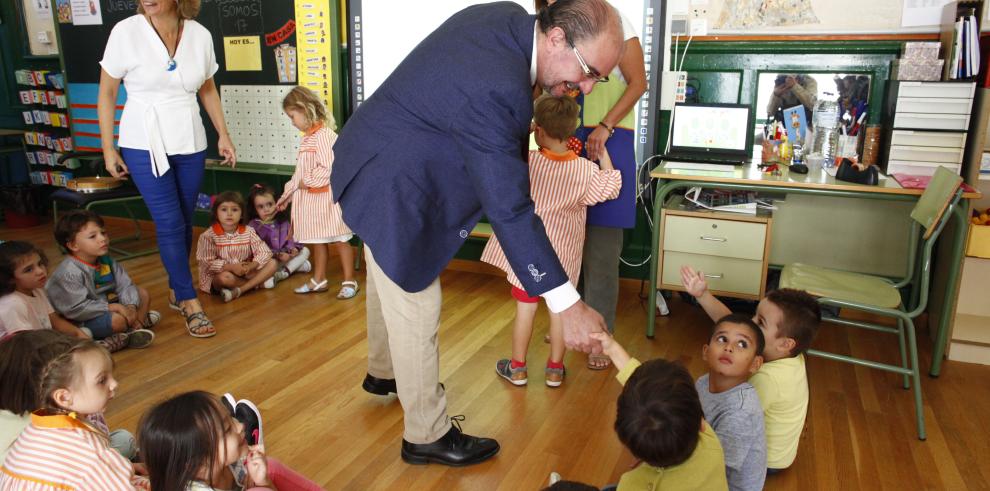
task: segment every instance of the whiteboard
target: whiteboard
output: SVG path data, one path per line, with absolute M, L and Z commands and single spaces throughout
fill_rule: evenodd
M 376 90 L 418 43 L 454 14 L 469 6 L 488 2 L 481 0 L 432 0 L 428 2 L 384 0 L 353 0 L 350 5 L 351 97 L 354 109 Z M 644 155 L 652 154 L 656 111 L 649 110 L 658 78 L 663 50 L 664 15 L 661 0 L 610 0 L 611 4 L 621 12 L 633 26 L 643 46 L 644 58 L 647 67 L 648 89 L 633 110 L 636 114 L 636 130 L 637 162 L 642 162 Z M 533 0 L 511 0 L 525 8 L 531 14 L 536 13 Z

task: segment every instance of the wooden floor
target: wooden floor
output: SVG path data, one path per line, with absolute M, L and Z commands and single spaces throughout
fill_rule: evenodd
M 441 277 L 444 295 L 441 331 L 441 380 L 446 384 L 450 414 L 466 414 L 465 432 L 498 438 L 503 450 L 493 461 L 467 468 L 404 465 L 399 456 L 403 414 L 396 398 L 367 395 L 359 386 L 365 372 L 366 350 L 363 292 L 354 300 L 340 302 L 331 295 L 296 295 L 291 290 L 307 279 L 294 276 L 275 289 L 253 292 L 231 304 L 200 296 L 220 333 L 210 340 L 188 337 L 179 316 L 166 308 L 167 280 L 157 255 L 124 262 L 130 275 L 153 294 L 154 306 L 165 314 L 155 345 L 146 350 L 123 351 L 115 355 L 119 391 L 106 416 L 112 426 L 134 430 L 143 411 L 161 398 L 191 389 L 226 392 L 257 402 L 265 417 L 265 439 L 270 453 L 329 489 L 540 490 L 552 469 L 571 479 L 602 485 L 615 482 L 633 461 L 614 435 L 615 400 L 621 389 L 612 372 L 593 372 L 583 368 L 583 354 L 567 355 L 568 377 L 561 389 L 546 388 L 537 370 L 527 388 L 512 387 L 494 374 L 495 361 L 509 353 L 513 305 L 504 278 L 477 273 L 447 270 Z M 810 357 L 808 367 L 812 401 L 797 459 L 791 469 L 768 479 L 766 489 L 990 489 L 990 367 L 947 361 L 940 379 L 923 378 L 929 440 L 916 440 L 910 391 L 899 389 L 897 375 Z M 617 337 L 633 355 L 643 359 L 662 357 L 682 361 L 696 377 L 706 370 L 699 354 L 711 324 L 701 311 L 674 298 L 670 317 L 659 318 L 656 339 L 645 339 L 645 308 L 638 295 L 639 282 L 626 282 L 620 295 Z M 839 326 L 824 325 L 815 344 L 819 348 L 874 355 L 881 360 L 896 361 L 897 345 L 889 334 L 856 332 L 855 339 Z M 24 230 L 0 229 L 0 238 L 29 240 L 44 246 L 54 265 L 61 259 L 51 239 L 50 224 Z M 540 341 L 533 344 L 532 365 L 539 367 L 549 348 Z M 922 341 L 922 365 L 929 367 L 931 343 Z M 340 280 L 340 265 L 332 260 L 330 281 Z M 548 319 L 541 314 L 537 331 L 545 331 Z

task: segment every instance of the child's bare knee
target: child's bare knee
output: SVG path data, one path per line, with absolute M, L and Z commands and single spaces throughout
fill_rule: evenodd
M 126 331 L 130 327 L 125 317 L 117 313 L 112 313 L 111 318 L 111 329 L 115 332 L 122 332 Z

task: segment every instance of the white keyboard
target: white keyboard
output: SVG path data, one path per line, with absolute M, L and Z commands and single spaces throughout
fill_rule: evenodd
M 664 168 L 669 169 L 698 170 L 733 172 L 735 167 L 733 165 L 721 164 L 700 163 L 673 161 L 664 161 Z

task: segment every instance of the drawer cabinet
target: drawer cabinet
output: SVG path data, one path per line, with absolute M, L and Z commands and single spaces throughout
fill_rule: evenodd
M 884 107 L 885 120 L 892 123 L 888 129 L 883 158 L 883 170 L 888 174 L 930 175 L 939 167 L 945 167 L 956 172 L 960 171 L 963 162 L 975 91 L 975 82 L 931 82 L 891 81 Z
M 687 265 L 704 273 L 711 291 L 715 295 L 752 299 L 760 299 L 765 288 L 769 252 L 768 241 L 770 236 L 771 220 L 769 215 L 747 215 L 691 211 L 672 206 L 662 210 L 662 232 L 659 249 L 661 256 L 658 261 L 658 288 L 685 291 L 680 276 L 680 267 Z

